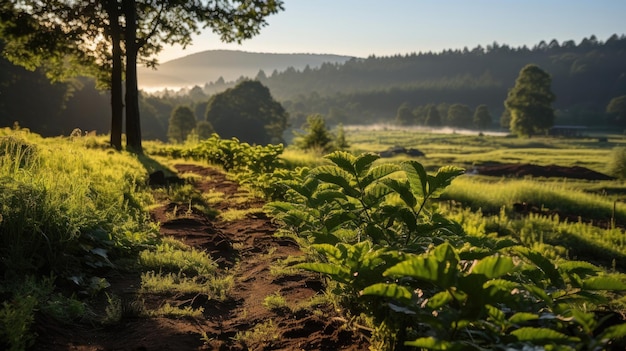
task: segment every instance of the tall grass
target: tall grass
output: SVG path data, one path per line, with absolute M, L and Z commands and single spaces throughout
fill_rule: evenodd
M 610 197 L 592 193 L 583 192 L 570 187 L 565 182 L 538 182 L 531 179 L 524 179 L 514 180 L 504 179 L 494 182 L 488 182 L 472 176 L 464 176 L 456 179 L 445 191 L 442 195 L 442 199 L 448 199 L 458 201 L 469 207 L 496 214 L 504 206 L 509 210 L 517 203 L 526 203 L 548 212 L 553 211 L 569 214 L 577 214 L 609 220 L 613 217 L 614 199 Z M 620 205 L 615 207 L 615 220 L 622 223 L 626 223 L 626 206 Z
M 145 172 L 134 156 L 110 151 L 87 149 L 82 145 L 67 139 L 46 139 L 21 131 L 8 132 L 4 130 L 0 138 L 0 232 L 0 252 L 3 258 L 0 264 L 3 270 L 18 274 L 26 272 L 63 269 L 64 259 L 81 249 L 80 242 L 97 240 L 111 243 L 117 248 L 130 249 L 134 243 L 146 241 L 154 231 L 149 225 L 143 208 L 151 198 L 139 189 L 145 181 Z

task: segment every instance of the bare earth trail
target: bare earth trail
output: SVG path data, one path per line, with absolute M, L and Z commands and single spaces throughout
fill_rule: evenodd
M 166 303 L 180 307 L 204 308 L 203 318 L 178 318 L 130 316 L 111 327 L 80 325 L 60 326 L 38 321 L 39 340 L 33 349 L 40 350 L 114 351 L 194 350 L 368 350 L 367 340 L 360 332 L 347 329 L 331 308 L 320 306 L 317 314 L 309 308 L 294 311 L 290 309 L 271 310 L 263 305 L 265 297 L 279 293 L 286 301 L 288 306 L 295 306 L 321 293 L 322 285 L 316 276 L 305 273 L 275 276 L 270 273 L 270 267 L 278 260 L 302 254 L 295 242 L 273 236 L 276 227 L 261 209 L 263 202 L 259 200 L 240 201 L 238 185 L 226 179 L 225 175 L 216 169 L 194 165 L 175 165 L 179 176 L 189 173 L 195 173 L 194 187 L 203 192 L 218 192 L 223 194 L 223 200 L 212 206 L 221 212 L 234 208 L 239 209 L 259 208 L 258 212 L 253 210 L 242 219 L 224 221 L 218 217 L 212 220 L 179 204 L 167 203 L 152 212 L 153 220 L 161 222 L 161 235 L 175 237 L 196 248 L 205 250 L 218 263 L 221 273 L 234 272 L 234 285 L 224 302 L 202 296 L 140 294 L 140 298 L 148 309 L 154 309 Z M 140 283 L 138 273 L 119 273 L 107 278 L 111 283 L 110 292 L 130 301 L 136 300 Z M 271 323 L 275 330 L 247 344 L 235 339 L 237 333 L 254 331 L 259 325 Z M 172 216 L 175 211 L 181 215 Z

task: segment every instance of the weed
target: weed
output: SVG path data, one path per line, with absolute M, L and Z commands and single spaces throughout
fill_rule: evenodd
M 190 306 L 180 307 L 173 306 L 167 302 L 166 304 L 160 307 L 156 310 L 148 312 L 150 316 L 162 316 L 180 318 L 180 317 L 195 318 L 200 318 L 203 316 L 204 310 L 202 307 L 195 309 Z
M 263 306 L 272 311 L 281 311 L 290 310 L 286 300 L 278 291 L 276 293 L 266 296 L 263 301 Z
M 233 339 L 235 341 L 241 342 L 243 344 L 248 347 L 259 347 L 262 345 L 271 345 L 272 342 L 279 340 L 281 334 L 280 332 L 274 323 L 271 319 L 265 322 L 257 324 L 253 329 L 244 331 L 237 332 Z

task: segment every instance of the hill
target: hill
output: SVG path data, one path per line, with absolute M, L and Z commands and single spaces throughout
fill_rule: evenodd
M 156 71 L 142 66 L 139 70 L 139 82 L 142 89 L 151 90 L 166 87 L 171 88 L 190 87 L 196 85 L 202 86 L 206 83 L 216 81 L 221 77 L 227 81 L 235 80 L 243 76 L 253 78 L 262 70 L 270 74 L 274 71 L 283 71 L 290 67 L 295 69 L 316 68 L 325 63 L 342 63 L 351 59 L 353 57 L 327 54 L 309 54 L 301 53 L 293 54 L 261 53 L 227 50 L 210 50 L 193 54 L 166 62 L 158 66 Z

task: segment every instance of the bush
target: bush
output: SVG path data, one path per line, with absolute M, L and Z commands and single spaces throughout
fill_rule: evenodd
M 617 178 L 622 179 L 626 178 L 626 147 L 618 147 L 613 149 L 612 154 L 609 165 L 609 174 Z

